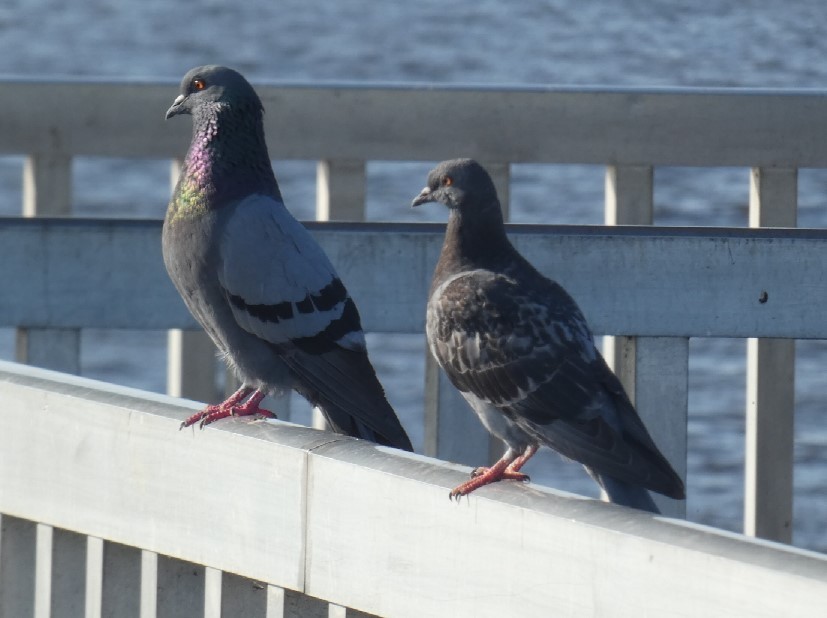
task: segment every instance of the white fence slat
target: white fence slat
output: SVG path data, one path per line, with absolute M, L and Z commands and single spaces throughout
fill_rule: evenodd
M 270 585 L 266 585 L 266 618 L 285 618 L 285 590 L 281 587 Z
M 798 180 L 798 170 L 793 168 L 751 168 L 750 173 L 750 190 L 749 223 L 750 227 L 797 227 Z
M 71 176 L 72 160 L 70 156 L 53 152 L 48 154 L 27 155 L 24 163 L 23 178 L 23 214 L 28 217 L 39 216 L 62 216 L 71 214 L 71 203 L 72 187 Z
M 604 197 L 604 221 L 606 225 L 651 225 L 653 221 L 653 168 L 649 166 L 607 166 L 605 174 Z M 622 343 L 615 341 L 615 338 L 607 336 L 603 342 L 604 355 L 610 367 L 617 372 L 626 375 L 628 380 L 633 378 L 632 369 L 623 366 L 624 356 L 621 352 L 621 347 L 635 344 L 628 341 Z M 627 293 L 634 294 L 637 290 L 633 287 Z
M 795 339 L 759 339 L 749 338 L 747 342 L 747 376 L 744 527 L 745 534 L 788 543 L 792 541 L 794 429 L 794 381 Z
M 316 220 L 321 221 L 337 220 L 342 221 L 365 221 L 366 197 L 366 162 L 362 159 L 323 159 L 317 164 L 316 201 Z
M 87 541 L 85 536 L 71 531 L 52 528 L 51 618 L 83 618 L 85 611 L 85 586 Z
M 688 343 L 687 339 L 662 339 L 606 336 L 603 343 L 607 363 L 617 373 L 660 449 L 685 481 L 686 477 L 686 425 L 687 415 Z M 653 167 L 638 165 L 607 166 L 605 177 L 605 209 L 604 220 L 607 225 L 650 225 L 654 222 Z M 653 493 L 656 504 L 666 516 L 685 517 L 686 509 L 685 502 L 672 500 Z M 637 286 L 627 289 L 630 296 L 637 293 Z
M 86 562 L 85 585 L 85 618 L 101 618 L 103 614 L 102 609 L 103 601 L 104 541 L 100 538 L 89 535 L 86 539 Z
M 45 524 L 36 524 L 35 587 L 34 618 L 49 618 L 51 609 L 53 540 L 52 527 Z
M 176 397 L 182 397 L 214 404 L 219 398 L 215 379 L 217 352 L 215 345 L 204 331 L 195 331 L 172 329 L 167 333 L 167 393 Z
M 747 342 L 747 386 L 744 529 L 746 534 L 783 542 L 792 542 L 793 491 L 793 474 L 795 341 L 790 339 L 757 340 L 750 338 Z M 750 172 L 750 200 L 749 221 L 751 227 L 795 227 L 797 222 L 798 174 L 797 169 L 783 168 L 753 168 Z
M 657 446 L 686 483 L 687 461 L 688 371 L 688 338 L 663 338 L 645 337 L 633 338 L 621 337 L 619 354 L 624 360 L 619 377 Z M 653 498 L 664 515 L 683 518 L 686 514 L 686 501 L 678 501 L 653 493 Z
M 23 202 L 22 209 L 24 217 L 49 216 L 65 216 L 71 214 L 71 156 L 56 152 L 54 143 L 47 153 L 28 155 L 25 160 L 23 174 Z M 17 329 L 17 348 L 16 357 L 18 361 L 41 367 L 75 374 L 79 374 L 80 362 L 80 335 L 78 331 L 49 328 L 30 330 Z
M 604 220 L 607 225 L 649 225 L 653 223 L 653 166 L 640 166 L 626 165 L 624 166 L 608 166 L 605 175 L 605 195 Z
M 221 618 L 222 614 L 222 582 L 223 574 L 220 570 L 209 567 L 204 568 L 204 607 L 203 618 Z M 225 614 L 228 615 L 247 615 L 245 614 Z
M 0 513 L 0 617 L 9 618 L 33 615 L 35 594 L 36 525 L 32 522 Z
M 316 221 L 364 221 L 366 213 L 366 161 L 359 159 L 354 160 L 340 159 L 325 159 L 318 162 L 316 178 Z M 323 430 L 330 429 L 319 408 L 314 408 L 312 418 L 312 427 Z
M 157 610 L 158 554 L 154 552 L 145 550 L 141 550 L 140 577 L 140 610 L 139 614 L 140 618 L 156 618 Z
M 328 618 L 347 618 L 347 608 L 331 603 L 328 610 Z

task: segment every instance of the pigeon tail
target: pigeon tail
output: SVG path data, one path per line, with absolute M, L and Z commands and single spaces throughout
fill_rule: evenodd
M 389 402 L 369 360 L 366 351 L 335 348 L 325 353 L 313 354 L 295 352 L 284 356 L 285 361 L 297 379 L 295 390 L 320 409 L 333 430 L 339 433 L 369 440 L 382 445 L 413 452 L 411 442 Z
M 616 504 L 637 509 L 655 514 L 660 514 L 660 511 L 656 505 L 650 493 L 644 488 L 640 486 L 627 483 L 606 475 L 595 473 L 587 468 L 587 470 L 602 488 L 605 492 L 610 502 Z

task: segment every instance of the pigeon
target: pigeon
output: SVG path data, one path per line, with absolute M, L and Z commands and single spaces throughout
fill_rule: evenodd
M 520 470 L 541 446 L 548 446 L 569 459 L 581 463 L 614 503 L 658 513 L 648 489 L 676 499 L 685 499 L 684 483 L 655 445 L 615 374 L 611 371 L 594 344 L 592 333 L 574 299 L 557 283 L 543 276 L 513 247 L 506 234 L 499 200 L 492 180 L 482 166 L 469 158 L 441 162 L 428 176 L 428 184 L 413 201 L 413 207 L 432 201 L 444 204 L 450 211 L 444 242 L 431 284 L 426 317 L 426 334 L 431 353 L 490 433 L 502 440 L 508 448 L 502 458 L 489 468 L 476 468 L 471 479 L 452 490 L 449 497 L 458 499 L 482 486 L 502 479 L 529 480 Z
M 263 106 L 254 89 L 241 74 L 229 68 L 213 65 L 191 69 L 183 78 L 179 92 L 165 118 L 186 114 L 193 116 L 193 138 L 166 213 L 162 232 L 163 258 L 170 277 L 193 316 L 199 321 L 243 385 L 223 403 L 209 406 L 182 422 L 182 428 L 200 421 L 201 427 L 227 416 L 275 415 L 259 406 L 266 394 L 293 389 L 319 408 L 334 431 L 410 451 L 412 444 L 388 401 L 369 358 L 357 308 L 325 253 L 301 224 L 286 210 L 270 161 L 263 130 Z

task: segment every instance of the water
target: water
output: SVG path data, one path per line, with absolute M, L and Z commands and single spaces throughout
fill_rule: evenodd
M 695 86 L 823 88 L 827 85 L 827 39 L 820 28 L 827 16 L 824 2 L 768 3 L 754 1 L 698 3 L 669 1 L 590 2 L 525 0 L 517 4 L 498 1 L 381 3 L 345 0 L 321 4 L 297 0 L 236 3 L 214 0 L 195 2 L 83 0 L 68 4 L 51 0 L 7 0 L 0 8 L 0 74 L 49 77 L 82 76 L 178 80 L 191 66 L 216 62 L 236 67 L 254 81 L 344 81 L 641 86 Z M 693 520 L 738 531 L 742 515 L 745 343 L 738 340 L 692 340 L 690 347 L 690 394 L 688 516 Z M 825 477 L 827 473 L 827 432 L 822 421 L 826 400 L 827 342 L 798 342 L 796 386 L 795 544 L 827 552 Z M 168 164 L 163 161 L 78 159 L 74 168 L 75 211 L 82 215 L 161 218 L 168 196 Z M 744 169 L 696 170 L 665 168 L 656 170 L 655 218 L 662 225 L 746 225 L 748 170 Z M 602 223 L 603 173 L 602 167 L 519 165 L 513 168 L 512 213 L 516 222 Z M 85 375 L 159 391 L 164 389 L 164 333 L 85 332 L 81 364 Z M 376 368 L 418 445 L 423 433 L 415 415 L 421 407 L 422 337 L 369 337 Z M 422 185 L 430 164 L 370 164 L 367 213 L 371 220 L 444 220 L 441 208 L 411 210 L 405 206 Z M 305 162 L 277 162 L 276 169 L 287 203 L 299 218 L 313 218 L 314 164 Z M 799 226 L 827 226 L 827 173 L 805 169 L 801 173 Z M 594 496 L 594 486 L 578 469 L 547 453 L 527 470 L 535 480 Z M 0 157 L 0 215 L 19 211 L 21 159 Z M 0 334 L 0 355 L 12 358 L 12 333 Z M 439 126 L 423 126 L 422 130 L 438 134 Z

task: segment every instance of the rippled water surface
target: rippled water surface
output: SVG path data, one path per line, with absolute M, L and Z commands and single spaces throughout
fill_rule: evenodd
M 175 95 L 174 83 L 192 66 L 215 62 L 237 67 L 253 81 L 349 81 L 638 86 L 696 86 L 820 88 L 827 86 L 827 38 L 823 35 L 827 6 L 822 2 L 768 3 L 755 1 L 698 3 L 667 1 L 503 1 L 375 3 L 343 0 L 320 3 L 301 1 L 104 1 L 7 0 L 0 8 L 0 75 L 38 77 L 93 76 L 171 80 L 170 99 Z M 690 347 L 689 518 L 737 531 L 742 515 L 745 343 L 738 340 L 693 340 Z M 795 544 L 827 552 L 827 429 L 825 425 L 827 342 L 798 343 L 796 378 Z M 166 161 L 78 159 L 74 167 L 75 211 L 86 216 L 162 217 L 169 191 Z M 667 225 L 746 225 L 748 169 L 693 170 L 666 168 L 656 170 L 656 223 Z M 513 167 L 512 218 L 516 222 L 601 223 L 603 170 L 599 167 L 520 165 Z M 82 366 L 85 375 L 156 390 L 164 390 L 164 334 L 92 331 L 84 334 Z M 391 398 L 420 444 L 421 375 L 424 346 L 421 336 L 369 337 L 373 357 Z M 368 212 L 371 220 L 444 220 L 439 208 L 412 211 L 405 206 L 423 183 L 429 164 L 411 163 L 369 165 Z M 315 183 L 313 162 L 277 162 L 276 169 L 289 207 L 300 218 L 312 218 Z M 823 227 L 827 224 L 827 174 L 803 169 L 800 179 L 800 226 Z M 534 480 L 594 496 L 594 487 L 579 469 L 548 453 L 528 469 Z M 0 157 L 0 215 L 19 211 L 21 159 Z M 0 337 L 0 353 L 12 357 L 12 334 L 6 330 Z M 422 131 L 438 134 L 439 126 L 422 126 Z

